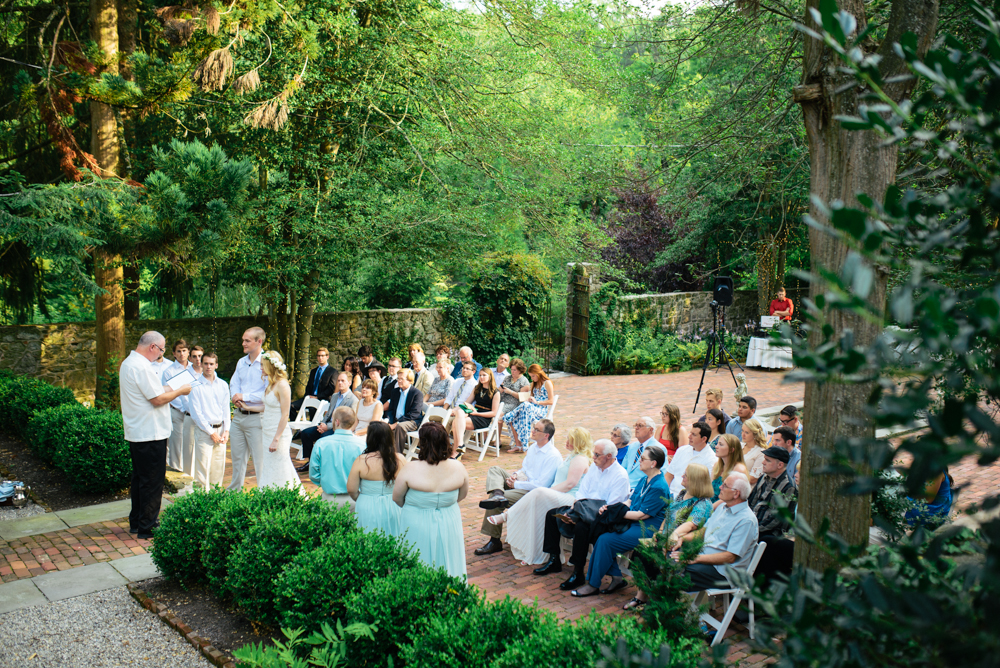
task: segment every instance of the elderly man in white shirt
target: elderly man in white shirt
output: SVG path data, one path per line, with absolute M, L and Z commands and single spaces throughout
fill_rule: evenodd
M 532 432 L 536 444 L 529 448 L 520 469 L 511 474 L 499 466 L 492 466 L 487 473 L 486 486 L 489 498 L 481 502 L 480 507 L 486 509 L 481 528 L 481 532 L 489 537 L 489 541 L 482 547 L 475 550 L 475 554 L 480 556 L 492 554 L 502 551 L 502 525 L 491 523 L 488 518 L 502 512 L 504 508 L 515 503 L 532 489 L 551 486 L 559 467 L 564 460 L 552 442 L 556 426 L 549 420 L 543 419 L 535 422 Z
M 160 371 L 152 363 L 164 352 L 165 338 L 157 332 L 151 331 L 143 334 L 136 347 L 123 362 L 119 370 L 119 390 L 125 440 L 129 445 L 133 469 L 130 494 L 132 506 L 129 516 L 130 533 L 137 533 L 140 539 L 153 538 L 153 530 L 157 527 L 166 469 L 167 440 L 171 432 L 170 401 L 191 391 L 191 386 L 186 384 L 176 389 L 162 385 Z
M 670 488 L 671 494 L 675 499 L 683 489 L 682 478 L 689 464 L 694 463 L 703 465 L 711 471 L 717 459 L 715 452 L 708 445 L 708 440 L 711 435 L 711 430 L 705 422 L 696 422 L 691 428 L 688 438 L 689 444 L 679 447 L 670 462 L 663 470 L 663 474 Z
M 594 460 L 581 482 L 577 494 L 577 500 L 592 499 L 603 500 L 607 506 L 622 502 L 629 498 L 631 492 L 627 471 L 617 460 L 617 448 L 613 442 L 607 439 L 599 439 L 594 446 Z M 546 513 L 544 530 L 543 549 L 549 556 L 549 560 L 542 566 L 534 570 L 535 575 L 544 575 L 561 572 L 560 545 L 561 534 L 557 524 L 556 515 L 565 512 L 566 508 L 555 508 Z M 572 588 L 583 582 L 581 574 L 581 581 L 567 588 Z
M 246 355 L 238 361 L 237 366 L 230 383 L 231 397 L 235 410 L 231 426 L 230 445 L 232 460 L 232 478 L 227 490 L 238 491 L 243 488 L 247 465 L 252 456 L 255 465 L 262 460 L 263 453 L 261 415 L 263 411 L 263 399 L 266 388 L 266 382 L 262 375 L 260 354 L 266 335 L 262 328 L 254 327 L 245 331 L 242 337 L 242 346 Z
M 183 426 L 184 418 L 187 411 L 187 398 L 182 395 L 169 402 L 172 428 L 168 441 L 167 460 L 167 467 L 175 471 L 183 471 L 183 452 L 184 448 L 183 437 L 184 433 Z M 179 339 L 174 342 L 172 349 L 174 360 L 162 373 L 162 384 L 166 384 L 170 379 L 190 368 L 189 359 L 189 346 L 185 339 Z
M 194 388 L 189 397 L 189 413 L 195 427 L 194 474 L 195 482 L 205 489 L 222 483 L 224 475 L 226 447 L 231 423 L 230 414 L 230 396 L 228 384 L 216 375 L 218 364 L 217 354 L 209 353 L 202 358 L 203 382 Z

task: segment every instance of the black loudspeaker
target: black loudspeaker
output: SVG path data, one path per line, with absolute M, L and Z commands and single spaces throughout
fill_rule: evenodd
M 733 292 L 734 286 L 732 278 L 727 276 L 719 276 L 714 279 L 713 290 L 713 299 L 721 306 L 728 306 L 733 304 Z

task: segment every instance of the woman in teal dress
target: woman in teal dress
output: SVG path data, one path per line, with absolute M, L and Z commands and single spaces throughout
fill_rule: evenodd
M 353 463 L 347 483 L 347 492 L 356 502 L 355 511 L 358 525 L 365 531 L 380 531 L 390 536 L 400 536 L 400 509 L 393 501 L 392 496 L 396 477 L 406 463 L 405 458 L 396 452 L 391 428 L 384 422 L 379 421 L 370 423 L 366 436 L 366 449 Z
M 428 422 L 420 427 L 419 434 L 420 449 L 417 461 L 411 462 L 397 475 L 392 497 L 394 502 L 402 508 L 400 526 L 408 542 L 415 548 L 421 561 L 434 568 L 444 568 L 451 576 L 466 576 L 465 544 L 459 503 L 468 494 L 469 478 L 464 466 L 456 459 L 446 429 L 438 422 Z

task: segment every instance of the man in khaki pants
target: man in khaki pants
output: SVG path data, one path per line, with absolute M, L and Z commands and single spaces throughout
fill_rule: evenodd
M 490 497 L 479 504 L 486 511 L 480 531 L 489 537 L 489 541 L 482 547 L 474 551 L 477 556 L 487 555 L 502 551 L 502 525 L 490 523 L 489 518 L 500 513 L 534 488 L 551 486 L 557 471 L 563 460 L 552 441 L 555 431 L 555 425 L 549 420 L 543 419 L 533 424 L 532 435 L 536 443 L 528 449 L 522 464 L 522 468 L 512 474 L 498 466 L 492 466 L 487 473 L 486 487 Z
M 190 418 L 195 426 L 193 465 L 195 482 L 205 489 L 221 484 L 224 476 L 226 448 L 231 424 L 229 403 L 230 397 L 228 384 L 216 375 L 218 364 L 217 354 L 209 353 L 203 357 L 201 365 L 203 376 L 203 382 L 193 388 L 189 401 Z
M 261 417 L 263 410 L 263 401 L 266 383 L 262 375 L 261 364 L 261 353 L 266 334 L 262 328 L 254 327 L 247 330 L 242 337 L 242 346 L 246 355 L 238 361 L 236 369 L 231 379 L 230 386 L 231 397 L 235 410 L 231 426 L 230 445 L 232 460 L 232 478 L 227 490 L 234 491 L 242 490 L 249 460 L 253 458 L 256 472 L 256 463 L 262 461 L 263 453 Z

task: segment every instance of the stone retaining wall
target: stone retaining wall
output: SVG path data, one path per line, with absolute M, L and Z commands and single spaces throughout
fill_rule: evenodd
M 0 368 L 8 368 L 19 374 L 37 377 L 56 385 L 72 388 L 80 400 L 92 400 L 96 381 L 96 335 L 93 321 L 45 325 L 0 326 Z M 394 309 L 315 314 L 311 342 L 311 358 L 321 345 L 331 351 L 331 362 L 338 365 L 345 356 L 355 353 L 363 341 L 378 349 L 402 342 L 420 342 L 433 360 L 433 348 L 448 340 L 442 324 L 443 314 L 440 309 Z M 243 354 L 240 342 L 242 334 L 248 327 L 260 326 L 269 331 L 268 318 L 240 317 L 126 321 L 126 349 L 132 349 L 141 334 L 149 330 L 160 331 L 166 338 L 169 346 L 176 338 L 185 338 L 190 345 L 199 345 L 220 355 L 220 375 L 230 377 L 238 360 Z

